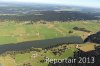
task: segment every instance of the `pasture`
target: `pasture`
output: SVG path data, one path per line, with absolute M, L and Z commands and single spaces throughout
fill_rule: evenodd
M 84 39 L 90 34 L 96 33 L 96 32 L 100 30 L 100 22 L 95 20 L 94 21 L 90 20 L 92 21 L 80 21 L 64 22 L 46 22 L 46 24 L 42 23 L 40 22 L 42 21 L 35 22 L 34 21 L 31 25 L 29 21 L 27 22 L 21 22 L 17 23 L 13 21 L 9 22 L 10 21 L 0 22 L 0 44 L 4 44 L 15 43 L 27 41 L 40 40 L 45 39 L 49 39 L 62 37 L 69 36 L 80 36 Z M 85 32 L 81 31 L 78 31 L 73 29 L 74 27 L 78 27 L 87 29 L 88 30 L 92 32 L 90 33 Z M 72 31 L 72 33 L 69 33 L 69 31 Z

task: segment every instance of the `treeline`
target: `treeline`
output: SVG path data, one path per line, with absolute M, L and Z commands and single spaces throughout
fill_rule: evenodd
M 90 33 L 91 31 L 84 28 L 75 27 L 72 29 L 76 30 L 86 32 Z
M 57 11 L 59 12 L 55 11 L 37 11 L 37 13 L 34 13 L 34 12 L 30 14 L 24 14 L 10 15 L 12 14 L 6 15 L 0 15 L 0 21 L 6 20 L 10 21 L 14 20 L 15 21 L 19 21 L 17 22 L 22 21 L 38 21 L 42 20 L 47 21 L 65 21 L 78 20 L 97 20 L 100 18 L 96 17 L 97 16 L 93 13 L 84 13 L 72 11 Z
M 84 43 L 88 42 L 92 42 L 95 43 L 100 44 L 100 31 L 95 34 L 93 34 L 87 37 L 84 41 Z
M 3 53 L 7 51 L 17 51 L 29 49 L 33 47 L 36 48 L 41 48 L 46 49 L 44 48 L 48 49 L 58 45 L 65 44 L 82 44 L 83 43 L 83 39 L 81 37 L 77 36 L 71 36 L 69 37 L 56 38 L 52 39 L 41 40 L 31 41 L 22 42 L 20 43 L 12 44 L 0 45 L 0 53 Z

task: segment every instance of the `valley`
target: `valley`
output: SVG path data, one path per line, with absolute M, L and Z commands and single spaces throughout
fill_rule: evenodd
M 100 9 L 98 8 L 87 7 L 79 6 L 65 5 L 49 4 L 29 3 L 1 3 L 0 1 L 0 66 L 100 66 L 99 64 L 100 60 Z M 78 63 L 70 64 L 64 62 L 58 63 L 55 64 L 53 60 L 52 61 L 52 63 L 48 63 L 47 64 L 46 59 L 65 59 L 66 58 L 71 59 L 75 58 L 78 62 L 78 57 L 85 57 L 86 55 L 86 59 L 89 57 L 93 57 L 95 58 L 95 62 L 93 64 L 89 63 L 90 64 L 85 63 L 79 64 Z

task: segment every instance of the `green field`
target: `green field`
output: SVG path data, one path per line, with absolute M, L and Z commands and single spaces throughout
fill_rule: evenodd
M 20 42 L 29 41 L 35 40 L 48 39 L 60 37 L 70 36 L 72 35 L 77 36 L 81 36 L 83 39 L 87 37 L 89 33 L 86 32 L 73 30 L 74 27 L 77 27 L 84 28 L 91 31 L 91 35 L 92 34 L 100 30 L 99 25 L 100 27 L 100 21 L 92 20 L 94 21 L 80 21 L 64 22 L 48 22 L 45 24 L 38 22 L 40 21 L 36 22 L 33 22 L 33 24 L 30 24 L 30 22 L 23 22 L 17 23 L 13 21 L 9 22 L 10 21 L 0 22 L 0 44 L 16 43 Z M 69 33 L 69 31 L 73 31 L 73 33 Z
M 15 43 L 27 41 L 38 40 L 46 39 L 50 39 L 60 37 L 70 36 L 72 35 L 76 36 L 80 36 L 84 39 L 90 34 L 96 33 L 96 32 L 100 31 L 100 21 L 92 20 L 90 21 L 80 21 L 64 22 L 48 22 L 45 24 L 38 22 L 40 21 L 36 22 L 32 23 L 34 24 L 30 24 L 30 22 L 23 22 L 17 23 L 13 21 L 11 22 L 0 22 L 0 44 L 3 45 L 1 44 Z M 40 52 L 34 51 L 23 53 L 19 53 L 12 55 L 8 54 L 0 55 L 0 63 L 4 66 L 23 66 L 25 64 L 30 64 L 32 66 L 46 66 L 49 64 L 45 62 L 43 63 L 39 62 L 44 59 L 45 56 L 51 59 L 62 59 L 70 57 L 72 57 L 75 51 L 77 51 L 76 45 L 74 44 L 68 45 L 64 44 L 64 45 L 56 47 L 54 47 L 45 52 L 45 50 L 41 50 Z M 83 51 L 87 51 L 94 50 L 94 44 L 89 43 L 91 44 L 88 45 L 80 44 L 81 47 L 79 48 L 82 49 Z M 62 52 L 60 56 L 59 54 L 55 55 L 52 51 L 54 50 L 57 51 L 58 49 L 62 49 L 63 46 L 67 46 L 67 49 L 63 52 Z M 90 30 L 91 32 L 91 33 L 75 30 L 73 30 L 74 27 L 85 28 L 86 30 Z M 72 33 L 69 33 L 69 31 L 72 31 Z M 91 48 L 88 48 L 88 46 L 91 46 Z M 32 56 L 35 54 L 35 57 Z M 89 49 L 86 49 L 87 48 Z
M 75 51 L 78 51 L 75 44 L 69 44 L 71 45 L 63 44 L 65 45 L 55 47 L 50 49 L 49 50 L 45 52 L 45 50 L 41 50 L 40 52 L 34 51 L 32 51 L 28 53 L 18 53 L 13 55 L 7 54 L 6 55 L 4 54 L 0 56 L 0 63 L 4 66 L 24 66 L 24 64 L 30 64 L 32 66 L 48 66 L 48 63 L 44 62 L 42 64 L 41 60 L 44 60 L 44 57 L 47 57 L 51 59 L 62 59 L 70 57 L 73 57 Z M 78 45 L 82 48 L 86 48 L 82 51 L 85 51 L 86 49 L 90 51 L 93 50 L 94 50 L 94 49 L 93 45 L 94 46 L 95 45 L 97 44 L 87 43 L 88 44 L 83 45 L 85 44 L 80 44 Z M 55 49 L 57 50 L 62 48 L 63 47 L 66 46 L 67 48 L 64 52 L 63 51 L 61 55 L 58 54 L 56 55 L 51 51 Z M 93 48 L 88 49 L 90 48 L 89 47 L 93 46 L 91 47 L 93 47 Z M 98 46 L 100 46 L 100 45 L 96 45 Z M 36 54 L 35 55 L 35 56 L 32 55 Z
M 46 50 L 42 50 L 39 52 L 33 51 L 29 53 L 19 54 L 12 55 L 8 54 L 4 56 L 5 55 L 1 55 L 0 57 L 0 61 L 3 66 L 8 66 L 12 65 L 13 66 L 18 66 L 16 65 L 20 66 L 23 66 L 24 63 L 29 63 L 33 66 L 46 66 L 49 64 L 45 62 L 43 63 L 40 62 L 42 59 L 43 61 L 45 56 L 51 59 L 62 59 L 70 57 L 72 57 L 74 53 L 72 53 L 78 50 L 75 48 L 75 45 L 62 45 L 64 46 L 59 46 L 51 49 L 46 52 L 44 51 Z M 54 49 L 60 49 L 62 47 L 65 46 L 70 47 L 70 48 L 65 50 L 65 52 L 63 52 L 60 56 L 58 55 L 53 54 L 51 50 Z M 36 57 L 33 56 L 33 54 L 36 54 Z M 8 64 L 5 64 L 6 63 Z

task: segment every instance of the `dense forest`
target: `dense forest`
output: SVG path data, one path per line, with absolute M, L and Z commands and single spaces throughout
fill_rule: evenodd
M 35 13 L 35 11 L 31 14 L 25 14 L 11 15 L 5 15 L 7 14 L 3 15 L 0 15 L 0 21 L 8 20 L 9 21 L 13 21 L 11 20 L 18 21 L 38 21 L 42 20 L 47 21 L 65 21 L 78 20 L 99 20 L 100 18 L 98 17 L 97 16 L 100 15 L 98 12 L 96 16 L 96 14 L 97 13 L 87 13 L 89 12 L 85 13 L 74 11 L 36 11 Z
M 89 42 L 97 43 L 100 44 L 100 31 L 95 34 L 93 34 L 87 37 L 84 41 L 84 43 Z
M 52 39 L 41 40 L 29 41 L 23 42 L 14 44 L 12 43 L 13 44 L 1 45 L 0 47 L 1 51 L 0 49 L 0 54 L 1 54 L 7 51 L 18 51 L 30 49 L 33 47 L 36 48 L 41 48 L 45 49 L 46 47 L 46 49 L 51 48 L 58 45 L 67 44 L 74 44 L 72 43 L 76 44 L 80 44 L 83 43 L 83 39 L 81 37 L 77 36 L 71 36 L 69 37 L 56 38 Z

